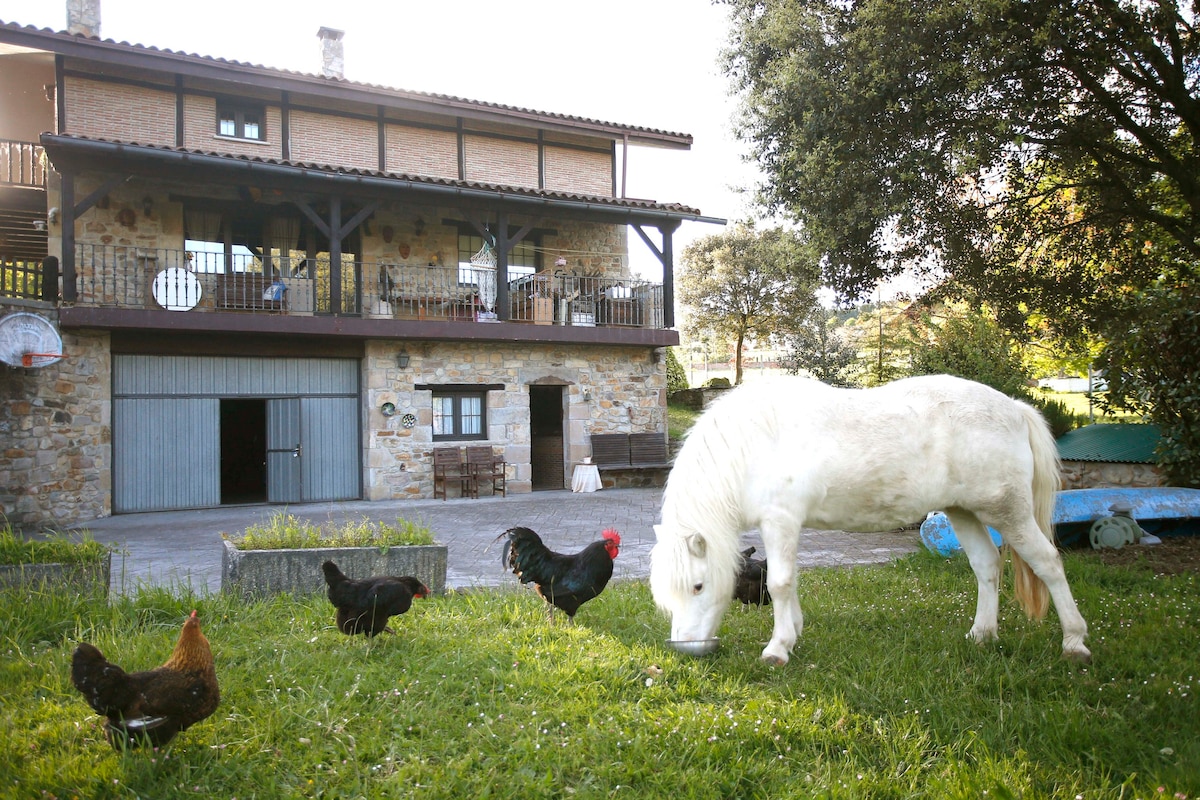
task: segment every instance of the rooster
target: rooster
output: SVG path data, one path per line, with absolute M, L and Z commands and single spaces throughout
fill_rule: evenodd
M 602 539 L 590 544 L 578 553 L 568 555 L 555 552 L 546 547 L 537 533 L 526 527 L 513 527 L 501 534 L 497 539 L 507 537 L 502 554 L 502 564 L 519 578 L 521 583 L 533 583 L 539 595 L 549 603 L 551 619 L 554 607 L 563 610 L 572 622 L 581 604 L 601 594 L 613 574 L 613 561 L 619 553 L 620 533 L 611 529 L 603 530 Z
M 321 565 L 328 588 L 327 596 L 336 609 L 336 624 L 339 630 L 348 635 L 361 633 L 371 638 L 381 632 L 394 633 L 387 625 L 390 617 L 408 612 L 414 598 L 424 598 L 429 596 L 429 588 L 415 577 L 382 576 L 359 580 L 351 579 L 344 575 L 333 561 L 327 560 Z
M 161 666 L 152 670 L 129 673 L 108 661 L 96 647 L 88 643 L 79 643 L 72 656 L 72 682 L 96 712 L 107 717 L 105 733 L 110 744 L 118 750 L 147 743 L 155 747 L 165 745 L 178 733 L 210 716 L 218 707 L 220 696 L 211 649 L 202 631 L 197 612 L 193 610 L 184 625 L 170 658 Z
M 739 600 L 744 604 L 766 605 L 771 603 L 771 597 L 767 587 L 767 564 L 765 560 L 749 558 L 757 548 L 751 547 L 742 552 L 743 563 L 735 582 L 733 599 Z

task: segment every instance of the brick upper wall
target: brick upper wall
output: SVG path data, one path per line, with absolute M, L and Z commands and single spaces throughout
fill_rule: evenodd
M 536 145 L 527 143 L 488 137 L 468 135 L 464 136 L 465 164 L 465 179 L 475 181 L 537 188 L 538 183 L 538 162 Z
M 608 196 L 613 195 L 612 160 L 609 154 L 589 152 L 548 146 L 545 149 L 545 188 L 554 191 L 565 191 Z
M 64 80 L 66 100 L 66 133 L 96 138 L 104 138 L 148 144 L 171 146 L 175 145 L 175 97 L 173 92 L 69 76 Z
M 319 112 L 292 99 L 288 143 L 283 141 L 282 112 L 278 99 L 248 100 L 264 106 L 265 141 L 260 142 L 219 137 L 216 133 L 216 87 L 187 87 L 183 101 L 184 147 L 199 151 L 309 163 L 450 179 L 459 179 L 459 134 L 449 128 L 457 122 L 452 117 L 422 118 L 428 127 L 396 123 L 396 117 L 385 123 L 385 163 L 379 160 L 379 121 L 365 116 L 348 116 L 354 109 L 342 108 L 343 114 Z M 612 157 L 603 140 L 593 137 L 548 135 L 544 147 L 544 173 L 539 175 L 538 145 L 532 131 L 507 125 L 472 122 L 462 136 L 465 180 L 538 189 L 540 179 L 547 190 L 606 196 L 613 196 Z M 139 85 L 126 76 L 118 80 L 72 75 L 66 76 L 67 134 L 175 147 L 176 94 L 173 88 Z
M 294 110 L 290 115 L 290 160 L 362 169 L 379 170 L 377 124 L 369 120 L 354 119 Z
M 282 139 L 281 112 L 278 106 L 266 106 L 264 110 L 265 140 L 261 143 L 217 136 L 216 98 L 208 96 L 186 95 L 184 101 L 184 144 L 185 148 L 226 154 L 279 159 L 283 156 Z
M 389 124 L 386 129 L 386 169 L 390 172 L 453 179 L 458 177 L 457 137 L 454 132 L 441 131 Z

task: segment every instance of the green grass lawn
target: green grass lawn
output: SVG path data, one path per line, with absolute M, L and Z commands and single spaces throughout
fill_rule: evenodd
M 920 553 L 889 566 L 805 571 L 799 581 L 808 626 L 790 664 L 780 669 L 761 664 L 757 655 L 770 633 L 770 608 L 731 609 L 717 655 L 694 660 L 665 649 L 668 627 L 642 582 L 619 583 L 581 609 L 575 626 L 548 624 L 543 602 L 528 590 L 473 591 L 421 601 L 392 625 L 400 635 L 350 639 L 334 631 L 332 610 L 322 596 L 244 603 L 225 597 L 178 597 L 157 589 L 107 606 L 102 599 L 0 591 L 0 797 L 166 798 L 553 797 L 1169 798 L 1200 795 L 1200 595 L 1195 574 L 1161 578 L 1139 567 L 1106 567 L 1084 553 L 1066 555 L 1068 574 L 1091 631 L 1092 666 L 1061 660 L 1058 622 L 1029 623 L 1004 599 L 999 644 L 979 647 L 964 639 L 974 608 L 974 579 L 965 561 Z M 198 608 L 216 657 L 223 702 L 215 715 L 185 732 L 163 751 L 115 753 L 106 745 L 96 716 L 69 683 L 69 657 L 77 641 L 88 640 L 125 667 L 146 668 L 164 661 L 190 608 Z
M 668 429 L 669 437 L 673 439 L 682 438 L 691 428 L 702 412 L 679 404 L 668 404 Z

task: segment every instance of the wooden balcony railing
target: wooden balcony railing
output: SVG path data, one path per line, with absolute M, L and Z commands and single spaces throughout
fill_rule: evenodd
M 43 299 L 46 294 L 44 289 L 48 279 L 57 287 L 57 269 L 48 272 L 44 262 L 24 259 L 10 259 L 0 256 L 0 297 L 31 299 Z M 56 287 L 49 296 L 53 297 L 56 293 Z
M 76 245 L 76 305 L 252 314 L 335 315 L 384 319 L 449 320 L 469 322 L 511 321 L 538 324 L 638 327 L 660 329 L 664 327 L 662 287 L 643 280 L 542 273 L 514 276 L 508 283 L 509 304 L 506 315 L 496 305 L 495 270 L 466 266 L 417 266 L 346 260 L 336 277 L 327 258 L 290 258 L 97 245 Z
M 41 146 L 34 143 L 0 139 L 0 185 L 6 185 L 39 188 L 44 189 L 46 184 L 46 164 L 44 150 Z

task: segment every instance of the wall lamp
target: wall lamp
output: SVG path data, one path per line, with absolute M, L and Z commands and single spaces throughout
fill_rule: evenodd
M 401 369 L 407 369 L 410 363 L 410 356 L 407 351 L 402 349 L 396 358 L 397 366 Z

